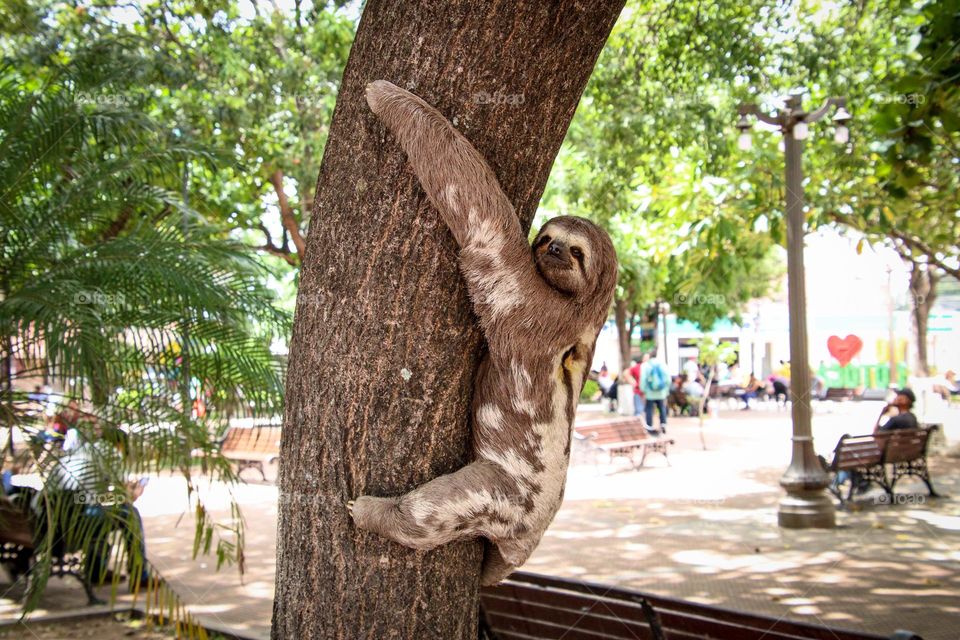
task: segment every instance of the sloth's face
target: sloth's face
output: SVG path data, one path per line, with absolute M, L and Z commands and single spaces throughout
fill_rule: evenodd
M 604 231 L 588 220 L 578 217 L 562 216 L 550 220 L 539 232 L 532 245 L 533 257 L 539 273 L 553 288 L 567 295 L 577 298 L 601 294 L 605 288 L 611 288 L 616 279 L 616 259 L 612 244 Z

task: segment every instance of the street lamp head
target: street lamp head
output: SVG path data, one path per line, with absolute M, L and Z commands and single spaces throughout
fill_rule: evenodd
M 849 140 L 849 130 L 846 125 L 841 123 L 836 127 L 834 135 L 834 139 L 837 144 L 846 144 Z
M 834 123 L 838 125 L 843 125 L 848 122 L 852 119 L 852 115 L 846 110 L 844 106 L 840 106 L 837 110 L 833 118 Z
M 798 120 L 793 126 L 792 131 L 794 139 L 800 141 L 804 140 L 808 137 L 809 133 L 809 127 L 807 123 L 802 120 Z
M 746 114 L 742 112 L 736 126 L 740 132 L 738 139 L 738 148 L 742 151 L 749 151 L 752 145 L 751 133 L 750 133 L 752 125 Z
M 849 140 L 849 130 L 847 123 L 852 119 L 852 115 L 846 110 L 844 104 L 841 103 L 832 119 L 836 127 L 834 137 L 835 142 L 839 144 L 846 144 Z

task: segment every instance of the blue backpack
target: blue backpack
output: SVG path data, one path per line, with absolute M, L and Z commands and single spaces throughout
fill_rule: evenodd
M 667 388 L 669 382 L 664 371 L 662 366 L 658 363 L 653 363 L 647 373 L 645 382 L 647 387 L 652 391 L 657 392 L 661 391 Z

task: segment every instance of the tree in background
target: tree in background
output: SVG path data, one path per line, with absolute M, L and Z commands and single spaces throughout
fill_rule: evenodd
M 726 341 L 720 342 L 712 336 L 703 336 L 695 345 L 698 351 L 698 364 L 707 367 L 707 375 L 704 387 L 704 392 L 699 401 L 698 410 L 698 423 L 700 440 L 703 450 L 707 449 L 704 435 L 705 407 L 710 394 L 711 385 L 717 376 L 719 363 L 731 364 L 737 360 L 737 345 Z
M 43 66 L 89 41 L 122 38 L 124 51 L 138 54 L 146 63 L 118 99 L 129 100 L 131 91 L 144 110 L 159 120 L 169 122 L 183 140 L 200 145 L 219 154 L 215 173 L 204 166 L 196 166 L 192 176 L 194 207 L 208 217 L 232 228 L 231 235 L 275 259 L 265 261 L 276 269 L 292 300 L 294 289 L 292 284 L 305 244 L 304 232 L 313 206 L 314 189 L 340 79 L 356 24 L 338 2 L 294 3 L 293 9 L 284 11 L 278 5 L 199 2 L 195 0 L 148 0 L 130 5 L 94 2 L 77 7 L 43 0 L 21 0 L 6 7 L 5 48 L 28 68 Z
M 237 477 L 217 450 L 217 441 L 231 416 L 279 413 L 283 400 L 280 365 L 268 350 L 272 339 L 286 332 L 287 317 L 273 308 L 263 270 L 243 247 L 223 239 L 223 229 L 209 223 L 186 203 L 191 184 L 183 179 L 185 166 L 209 166 L 210 155 L 181 141 L 177 134 L 146 115 L 132 85 L 144 70 L 145 61 L 118 41 L 101 40 L 41 67 L 0 65 L 0 230 L 0 339 L 2 343 L 3 426 L 7 437 L 5 464 L 30 465 L 44 481 L 36 499 L 47 527 L 40 543 L 40 563 L 32 570 L 26 609 L 36 606 L 50 572 L 50 559 L 58 530 L 76 533 L 75 548 L 86 549 L 97 530 L 82 527 L 73 501 L 58 499 L 51 477 L 63 468 L 38 436 L 16 445 L 13 431 L 39 436 L 46 426 L 23 386 L 50 382 L 65 401 L 78 400 L 84 416 L 77 425 L 80 439 L 93 442 L 112 432 L 122 453 L 97 460 L 99 487 L 123 487 L 130 474 L 176 470 L 186 482 L 188 499 L 197 516 L 194 552 L 216 550 L 218 564 L 232 560 L 242 564 L 242 522 L 214 523 L 198 496 L 192 453 L 201 450 L 203 473 L 230 483 Z M 193 398 L 205 403 L 203 412 L 193 411 Z M 141 535 L 130 521 L 123 521 L 133 537 Z
M 903 24 L 897 45 L 901 50 L 900 62 L 888 71 L 878 84 L 874 100 L 878 108 L 868 123 L 866 134 L 876 136 L 876 142 L 870 145 L 872 162 L 863 178 L 863 211 L 842 210 L 834 217 L 865 233 L 871 239 L 880 239 L 891 245 L 910 268 L 909 286 L 916 345 L 916 374 L 928 376 L 927 328 L 939 281 L 944 275 L 960 281 L 960 209 L 957 202 L 960 189 L 960 12 L 955 0 L 936 0 L 908 10 L 898 21 Z
M 828 130 L 810 137 L 804 158 L 810 228 L 827 224 L 896 250 L 911 268 L 911 296 L 918 349 L 918 374 L 927 373 L 925 327 L 936 292 L 936 283 L 942 275 L 958 277 L 960 218 L 957 214 L 960 135 L 957 130 L 960 107 L 960 39 L 955 1 L 935 0 L 908 6 L 898 0 L 874 0 L 868 3 L 825 5 L 813 12 L 792 8 L 791 29 L 795 37 L 783 37 L 767 57 L 781 61 L 782 86 L 810 89 L 809 104 L 814 104 L 830 95 L 845 95 L 853 115 L 850 144 L 840 151 Z M 763 222 L 778 241 L 782 236 L 783 181 L 782 158 L 773 135 L 755 140 L 755 147 L 730 177 L 742 189 L 734 205 L 741 210 L 740 219 Z
M 730 122 L 738 94 L 759 75 L 764 43 L 757 16 L 769 30 L 776 27 L 780 18 L 761 3 L 662 2 L 653 7 L 631 2 L 621 17 L 599 61 L 563 147 L 548 188 L 544 211 L 586 215 L 609 229 L 616 243 L 621 266 L 615 309 L 622 362 L 629 362 L 633 329 L 645 317 L 656 325 L 663 302 L 681 319 L 691 320 L 708 332 L 718 319 L 737 318 L 747 300 L 767 294 L 782 273 L 768 232 L 744 224 L 739 211 L 730 207 L 738 186 L 727 177 L 737 159 L 731 152 Z

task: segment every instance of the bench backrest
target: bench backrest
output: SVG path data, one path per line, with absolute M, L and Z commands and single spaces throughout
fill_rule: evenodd
M 590 439 L 593 444 L 602 445 L 623 442 L 633 442 L 645 439 L 649 437 L 642 420 L 638 418 L 621 418 L 611 420 L 607 422 L 590 422 L 574 426 L 575 430 L 579 435 Z
M 862 401 L 885 401 L 889 393 L 888 389 L 866 389 L 856 398 Z
M 658 637 L 651 629 L 652 618 L 669 640 L 690 640 L 708 638 L 719 640 L 882 640 L 882 636 L 854 632 L 723 609 L 718 607 L 658 596 L 626 589 L 516 571 L 505 583 L 481 589 L 481 601 L 486 624 L 498 640 L 544 639 L 583 640 L 654 639 Z
M 872 435 L 863 435 L 859 436 L 843 435 L 835 448 L 831 468 L 836 471 L 853 469 L 872 466 L 881 463 L 883 459 L 883 440 L 879 440 Z
M 931 433 L 938 427 L 934 425 L 926 428 L 896 430 L 857 436 L 843 435 L 835 448 L 831 469 L 835 471 L 867 467 L 883 463 L 909 462 L 925 456 Z
M 847 400 L 852 399 L 855 395 L 855 389 L 851 388 L 838 388 L 828 388 L 824 396 L 824 400 Z
M 27 513 L 7 497 L 3 495 L 0 499 L 0 544 L 10 543 L 27 548 L 33 548 L 33 530 Z
M 907 462 L 924 456 L 926 451 L 932 429 L 919 428 L 921 429 L 904 429 L 878 433 L 877 439 L 885 442 L 885 448 L 884 463 L 890 463 Z
M 222 445 L 221 450 L 225 452 L 239 451 L 265 453 L 279 452 L 280 432 L 280 427 L 257 427 L 251 428 L 231 427 L 227 432 Z

